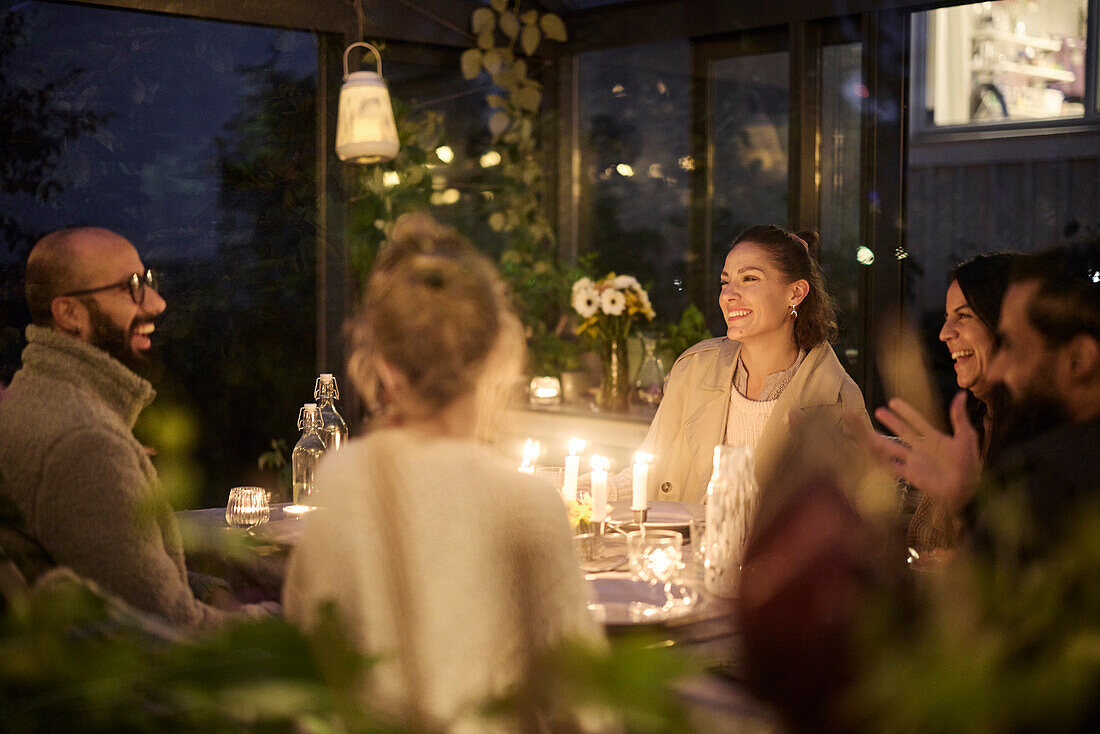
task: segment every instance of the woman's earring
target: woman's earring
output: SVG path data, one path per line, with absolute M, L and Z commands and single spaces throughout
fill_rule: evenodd
M 796 306 L 792 304 L 790 308 L 791 308 L 790 315 L 791 319 L 796 319 L 798 315 L 798 313 L 795 307 Z

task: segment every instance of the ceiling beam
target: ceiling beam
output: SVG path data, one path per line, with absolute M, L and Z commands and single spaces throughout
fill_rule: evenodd
M 339 34 L 352 38 L 358 34 L 355 10 L 350 0 L 215 0 L 69 0 L 76 4 L 170 14 L 178 16 Z M 477 4 L 463 0 L 364 0 L 364 37 L 452 46 L 471 46 L 471 37 L 466 34 L 470 15 Z
M 697 38 L 745 30 L 785 25 L 792 22 L 841 17 L 894 8 L 928 9 L 932 7 L 958 4 L 960 0 L 816 0 L 772 0 L 768 2 L 750 2 L 746 0 L 654 0 L 620 5 L 609 5 L 568 13 L 563 17 L 569 32 L 568 51 L 575 52 L 610 47 L 648 43 L 688 38 Z

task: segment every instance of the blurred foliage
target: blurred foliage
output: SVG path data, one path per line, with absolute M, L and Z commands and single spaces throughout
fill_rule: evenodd
M 361 684 L 374 662 L 355 653 L 335 608 L 323 609 L 318 626 L 309 635 L 279 618 L 242 619 L 209 633 L 188 637 L 113 601 L 73 577 L 57 578 L 22 595 L 9 596 L 0 627 L 0 720 L 6 733 L 27 734 L 42 732 L 275 732 L 358 733 L 409 732 L 361 705 Z M 538 722 L 540 732 L 577 732 L 577 721 L 623 721 L 632 732 L 690 732 L 682 701 L 674 691 L 675 683 L 700 669 L 684 656 L 647 636 L 618 639 L 606 650 L 567 642 L 537 659 L 527 680 L 508 695 L 485 704 L 484 715 L 522 722 Z
M 485 708 L 488 713 L 507 714 L 521 722 L 531 724 L 526 731 L 575 732 L 595 729 L 607 732 L 616 730 L 610 722 L 621 722 L 630 732 L 659 734 L 690 733 L 683 699 L 675 693 L 675 683 L 701 671 L 698 664 L 682 654 L 669 649 L 651 634 L 639 634 L 613 639 L 610 649 L 597 649 L 588 644 L 567 641 L 534 660 L 533 671 L 526 681 L 505 697 L 488 703 Z
M 1069 513 L 1070 525 L 1057 547 L 1039 557 L 1021 558 L 1017 553 L 999 551 L 990 558 L 964 556 L 948 566 L 941 577 L 925 578 L 915 610 L 885 598 L 869 617 L 863 640 L 868 659 L 862 683 L 851 695 L 846 708 L 866 730 L 881 732 L 1092 732 L 1100 730 L 1100 566 L 1100 512 L 1094 503 L 1087 511 Z M 1020 495 L 1011 491 L 997 498 L 994 512 L 1000 549 L 1011 549 L 1030 532 Z
M 708 327 L 703 313 L 694 305 L 689 305 L 683 312 L 679 322 L 671 324 L 666 328 L 659 343 L 658 350 L 672 353 L 674 360 L 690 347 L 699 342 L 714 336 Z
M 75 580 L 59 580 L 9 602 L 0 630 L 0 717 L 7 732 L 238 732 L 248 731 L 367 732 L 398 732 L 399 728 L 380 724 L 360 711 L 356 701 L 357 685 L 371 663 L 350 651 L 339 617 L 330 607 L 315 632 L 306 636 L 290 623 L 271 617 L 229 624 L 208 635 L 184 638 L 112 603 L 90 587 Z
M 160 487 L 157 494 L 174 508 L 195 507 L 200 502 L 199 491 L 205 480 L 203 469 L 195 460 L 194 453 L 201 430 L 192 410 L 187 406 L 171 400 L 162 398 L 157 400 L 142 412 L 139 418 L 140 427 L 135 426 L 135 433 L 156 450 L 155 459 Z

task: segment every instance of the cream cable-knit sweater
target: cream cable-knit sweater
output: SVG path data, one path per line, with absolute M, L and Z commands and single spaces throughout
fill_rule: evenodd
M 226 618 L 227 613 L 197 601 L 189 586 L 180 535 L 172 508 L 159 495 L 157 473 L 145 451 L 131 432 L 138 415 L 156 396 L 150 384 L 103 351 L 60 332 L 29 325 L 22 368 L 16 373 L 0 407 L 0 491 L 14 500 L 25 521 L 27 532 L 49 553 L 54 564 L 67 566 L 140 610 L 154 613 L 173 623 L 188 626 L 207 626 Z
M 564 505 L 558 493 L 539 480 L 518 473 L 483 445 L 471 440 L 431 437 L 404 430 L 382 430 L 352 441 L 338 453 L 324 459 L 316 477 L 321 508 L 302 521 L 308 523 L 293 554 L 283 596 L 286 615 L 309 628 L 316 622 L 317 604 L 332 599 L 351 626 L 351 637 L 359 651 L 383 656 L 364 693 L 372 704 L 400 716 L 407 691 L 402 655 L 411 658 L 420 678 L 419 707 L 432 723 L 452 730 L 479 731 L 473 708 L 517 681 L 531 646 L 568 636 L 602 640 L 602 630 L 589 615 L 583 578 L 574 554 Z
M 730 404 L 724 440 L 725 444 L 735 446 L 745 446 L 755 450 L 763 433 L 767 422 L 778 400 L 758 401 L 751 400 L 740 394 L 737 389 L 731 389 L 730 394 Z

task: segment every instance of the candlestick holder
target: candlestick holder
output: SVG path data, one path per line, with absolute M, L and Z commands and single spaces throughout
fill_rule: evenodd
M 643 509 L 639 510 L 635 509 L 633 512 L 633 519 L 635 524 L 640 528 L 646 522 L 648 514 L 648 509 Z

